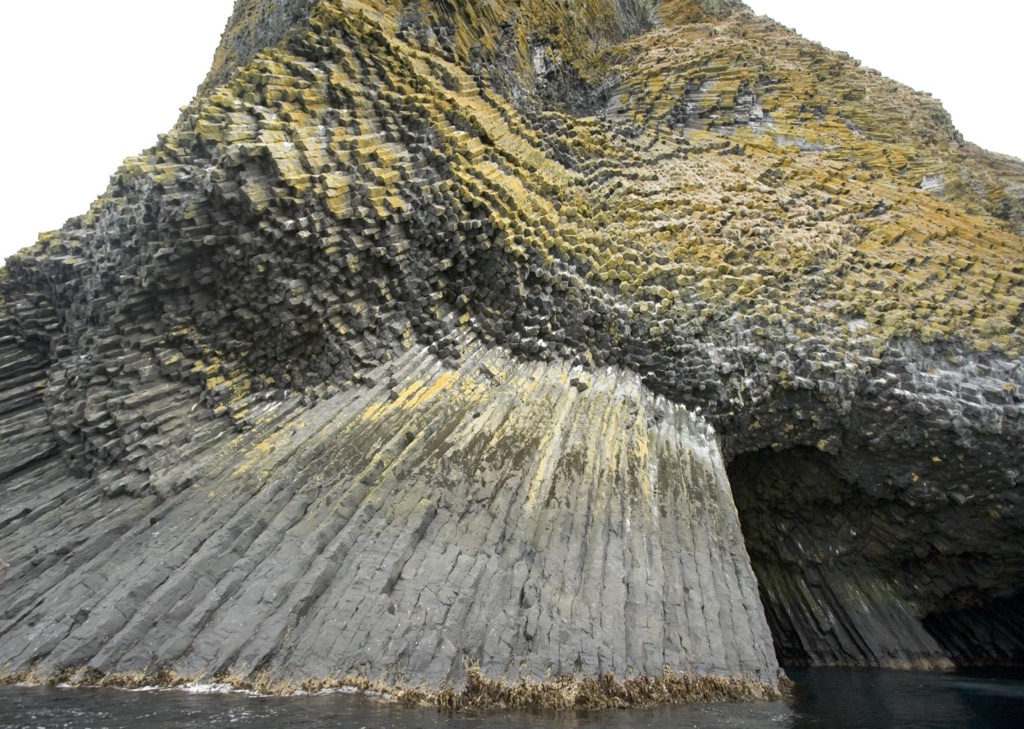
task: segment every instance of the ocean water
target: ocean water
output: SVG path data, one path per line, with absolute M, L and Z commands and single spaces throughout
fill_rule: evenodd
M 364 696 L 340 693 L 294 697 L 260 697 L 235 693 L 220 693 L 210 686 L 193 692 L 178 690 L 124 691 L 120 690 L 0 687 L 0 729 L 182 729 L 194 727 L 247 727 L 257 729 L 351 727 L 355 729 L 571 729 L 598 728 L 621 729 L 751 728 L 894 729 L 1021 729 L 1024 725 L 1024 671 L 993 671 L 929 673 L 840 669 L 793 669 L 789 672 L 796 682 L 795 696 L 783 702 L 666 707 L 638 710 L 577 713 L 488 712 L 450 715 L 430 709 L 400 707 Z

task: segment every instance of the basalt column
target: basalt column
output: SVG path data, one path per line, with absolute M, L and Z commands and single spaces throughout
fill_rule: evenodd
M 622 372 L 587 373 L 564 365 L 520 362 L 498 351 L 469 346 L 458 369 L 450 369 L 427 351 L 409 351 L 378 376 L 379 384 L 349 390 L 304 408 L 295 398 L 266 404 L 249 432 L 215 438 L 181 476 L 193 484 L 165 501 L 152 497 L 113 503 L 89 490 L 68 491 L 60 504 L 31 484 L 46 462 L 24 472 L 5 499 L 4 510 L 33 516 L 0 524 L 0 542 L 11 565 L 0 626 L 0 664 L 13 671 L 32 667 L 42 677 L 79 665 L 97 673 L 173 671 L 179 675 L 268 674 L 277 681 L 334 677 L 436 687 L 461 684 L 468 663 L 496 681 L 560 676 L 708 674 L 744 676 L 751 695 L 774 696 L 777 666 L 714 435 L 703 420 L 645 390 L 636 377 Z

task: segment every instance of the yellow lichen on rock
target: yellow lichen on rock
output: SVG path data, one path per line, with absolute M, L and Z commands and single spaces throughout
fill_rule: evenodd
M 831 611 L 855 627 L 858 594 L 885 597 L 899 625 L 881 639 L 866 629 L 835 649 L 870 659 L 940 654 L 907 606 L 946 611 L 962 593 L 982 603 L 992 597 L 990 565 L 1019 586 L 1012 500 L 998 501 L 1019 485 L 1024 297 L 1024 164 L 965 145 L 940 105 L 727 0 L 467 0 L 456 2 L 377 0 L 240 0 L 208 80 L 175 127 L 152 148 L 126 160 L 89 212 L 11 260 L 0 282 L 9 398 L 32 413 L 32 427 L 12 426 L 11 473 L 56 454 L 108 494 L 172 498 L 199 482 L 219 500 L 236 479 L 262 498 L 276 498 L 266 484 L 299 483 L 307 462 L 328 462 L 355 490 L 323 508 L 327 525 L 350 518 L 360 504 L 393 510 L 381 529 L 418 531 L 425 503 L 402 490 L 444 467 L 478 467 L 495 489 L 483 512 L 512 498 L 473 445 L 526 478 L 515 503 L 539 519 L 534 547 L 542 551 L 557 530 L 579 530 L 592 505 L 574 483 L 597 483 L 592 503 L 626 525 L 614 538 L 626 542 L 680 506 L 668 499 L 680 463 L 710 463 L 710 453 L 672 453 L 665 436 L 689 425 L 677 407 L 704 408 L 726 457 L 750 459 L 736 472 L 761 494 L 784 488 L 755 478 L 762 464 L 790 477 L 772 458 L 792 458 L 813 517 L 847 524 L 828 491 L 841 492 L 867 516 L 849 531 L 876 535 L 867 546 L 851 538 L 850 553 L 883 561 L 890 540 L 913 555 L 863 579 L 834 580 L 836 605 L 819 604 L 800 570 L 828 566 L 833 525 L 792 521 L 794 533 L 807 529 L 806 552 L 780 529 L 760 543 L 795 573 L 772 561 L 764 572 L 811 621 L 809 632 Z M 318 424 L 343 435 L 345 458 L 324 452 L 316 435 L 299 465 L 284 464 L 290 433 L 297 412 L 342 402 L 346 392 L 364 399 L 348 421 Z M 444 441 L 458 422 L 465 463 L 433 451 L 404 472 L 394 466 L 407 449 Z M 569 451 L 538 423 L 571 424 L 577 416 L 589 423 L 588 442 Z M 198 473 L 206 438 L 248 451 Z M 502 352 L 515 367 L 466 369 L 466 357 L 479 347 Z M 406 563 L 388 551 L 389 585 L 378 585 L 380 614 Z M 525 396 L 521 419 L 505 425 L 509 388 Z M 621 375 L 634 384 L 606 409 L 603 398 Z M 629 410 L 630 392 L 675 404 Z M 970 545 L 953 548 L 963 513 L 971 516 Z M 876 524 L 867 507 L 881 500 L 896 517 Z M 306 526 L 323 547 L 335 538 L 327 526 Z M 396 363 L 417 359 L 418 373 L 402 378 Z M 967 569 L 949 555 L 985 555 Z M 963 460 L 931 461 L 932 453 L 963 452 Z M 669 465 L 656 475 L 644 470 L 654 458 Z M 558 524 L 543 517 L 548 507 L 563 509 Z M 28 432 L 43 445 L 21 447 Z

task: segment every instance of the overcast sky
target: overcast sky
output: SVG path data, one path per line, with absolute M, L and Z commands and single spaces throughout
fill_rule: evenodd
M 203 79 L 234 0 L 176 0 L 171 4 L 150 0 L 49 0 L 9 3 L 2 16 L 8 30 L 0 47 L 5 101 L 0 120 L 3 148 L 0 258 L 34 242 L 37 232 L 60 227 L 66 218 L 79 214 L 101 193 L 122 159 L 155 144 L 157 134 L 168 129 Z M 967 139 L 991 149 L 1024 158 L 1021 32 L 1024 27 L 1024 3 L 1001 0 L 975 0 L 969 3 L 944 0 L 832 0 L 747 0 L 750 7 L 829 47 L 845 51 L 884 74 L 940 98 Z

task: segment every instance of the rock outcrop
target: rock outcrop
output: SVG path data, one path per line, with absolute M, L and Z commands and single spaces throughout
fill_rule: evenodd
M 80 664 L 102 673 L 170 668 L 183 675 L 249 674 L 263 669 L 280 678 L 363 676 L 393 684 L 408 682 L 435 687 L 461 681 L 466 658 L 487 675 L 511 680 L 563 675 L 660 675 L 666 664 L 678 671 L 746 675 L 773 685 L 777 668 L 720 455 L 706 423 L 641 387 L 638 376 L 606 371 L 587 373 L 563 363 L 521 362 L 493 348 L 470 345 L 456 369 L 414 346 L 364 385 L 306 405 L 296 396 L 260 405 L 253 428 L 204 440 L 203 455 L 179 466 L 193 486 L 169 497 L 108 500 L 82 479 L 54 500 L 52 491 L 18 478 L 4 506 L 26 516 L 22 528 L 51 548 L 37 555 L 28 541 L 13 555 L 27 566 L 16 574 L 3 616 L 3 660 L 49 675 Z
M 731 2 L 604 0 L 440 3 L 344 0 L 267 3 L 239 0 L 210 75 L 176 127 L 119 169 L 90 211 L 6 261 L 0 328 L 0 550 L 13 564 L 0 592 L 0 667 L 53 674 L 78 665 L 98 671 L 265 672 L 280 676 L 340 675 L 435 686 L 461 680 L 465 657 L 494 678 L 691 671 L 740 674 L 773 690 L 777 668 L 764 615 L 784 661 L 922 666 L 1021 659 L 1024 630 L 999 622 L 1020 603 L 1024 581 L 1021 492 L 1024 164 L 965 145 L 940 105 Z

